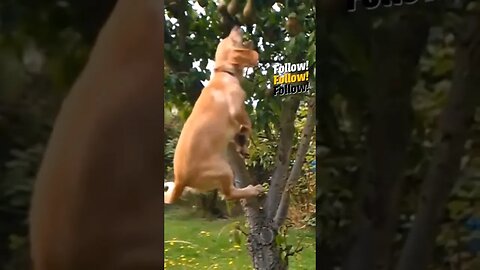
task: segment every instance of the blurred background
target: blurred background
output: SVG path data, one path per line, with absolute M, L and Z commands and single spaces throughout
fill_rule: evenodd
M 363 1 L 356 1 L 357 10 L 353 13 L 346 13 L 348 0 L 326 0 L 319 2 L 317 28 L 318 73 L 317 128 L 317 189 L 317 262 L 324 269 L 367 270 L 380 269 L 411 270 L 442 269 L 469 270 L 480 269 L 480 206 L 479 112 L 480 30 L 479 1 L 417 1 L 411 5 L 384 7 L 382 3 L 398 3 L 403 1 L 368 1 L 379 5 L 378 9 L 366 10 L 362 6 Z
M 116 1 L 59 1 L 47 0 L 43 1 L 3 0 L 0 3 L 0 269 L 11 270 L 29 269 L 28 261 L 27 216 L 33 181 L 57 112 L 62 101 L 84 64 L 97 33 Z

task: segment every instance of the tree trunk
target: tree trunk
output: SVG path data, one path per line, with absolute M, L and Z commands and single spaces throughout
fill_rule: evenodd
M 287 269 L 287 265 L 280 260 L 280 253 L 274 239 L 279 232 L 272 227 L 272 223 L 267 221 L 265 210 L 258 199 L 254 198 L 241 201 L 250 229 L 247 240 L 249 252 L 252 259 L 254 269 L 261 270 L 282 270 Z M 236 177 L 236 186 L 240 187 L 244 187 L 253 182 L 244 164 L 244 160 L 237 153 L 234 146 L 232 144 L 228 151 L 230 162 L 231 165 Z
M 248 249 L 251 256 L 254 269 L 263 270 L 283 270 L 288 269 L 288 256 L 282 256 L 280 248 L 277 244 L 276 239 L 279 227 L 282 225 L 284 218 L 281 216 L 287 212 L 283 211 L 278 212 L 278 208 L 282 197 L 288 196 L 288 190 L 285 189 L 287 182 L 294 183 L 300 175 L 298 169 L 294 170 L 288 175 L 293 137 L 295 132 L 294 123 L 297 110 L 300 102 L 298 97 L 293 97 L 285 101 L 284 109 L 280 117 L 280 136 L 278 148 L 276 168 L 272 177 L 272 184 L 266 198 L 257 199 L 253 198 L 241 201 L 249 226 L 249 232 L 247 241 L 248 245 Z M 235 175 L 236 186 L 240 187 L 244 187 L 250 184 L 256 184 L 259 182 L 252 180 L 245 166 L 245 162 L 237 153 L 234 146 L 230 145 L 228 153 L 229 160 Z M 301 145 L 308 145 L 311 139 L 312 131 L 314 124 L 315 99 L 312 97 L 307 119 L 307 123 L 303 132 L 304 134 Z M 295 163 L 304 161 L 304 150 L 298 152 Z M 288 202 L 286 202 L 284 207 L 288 207 Z
M 407 13 L 406 16 L 388 16 L 383 25 L 373 31 L 372 38 L 372 54 L 373 62 L 371 78 L 370 123 L 367 138 L 367 175 L 359 185 L 360 197 L 357 208 L 357 223 L 361 224 L 356 229 L 356 237 L 345 264 L 345 270 L 355 270 L 390 269 L 391 247 L 398 217 L 398 208 L 401 188 L 407 155 L 407 150 L 411 135 L 411 121 L 412 117 L 411 100 L 411 92 L 415 82 L 416 68 L 420 55 L 424 48 L 428 34 L 428 26 L 424 19 L 413 13 Z
M 439 228 L 440 219 L 452 187 L 460 172 L 460 162 L 463 154 L 468 132 L 473 120 L 475 109 L 478 104 L 480 79 L 480 16 L 476 14 L 467 16 L 457 38 L 457 43 L 455 59 L 455 66 L 452 85 L 449 95 L 448 102 L 439 120 L 439 133 L 437 139 L 435 153 L 433 157 L 424 183 L 417 213 L 413 226 L 409 234 L 402 254 L 396 269 L 401 270 L 420 270 L 427 269 L 435 242 L 435 238 Z

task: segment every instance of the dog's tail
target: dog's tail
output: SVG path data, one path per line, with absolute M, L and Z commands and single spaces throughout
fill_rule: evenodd
M 173 203 L 179 198 L 186 195 L 187 193 L 198 194 L 203 193 L 191 187 L 190 187 L 182 185 L 178 185 L 173 182 L 164 182 L 164 203 L 168 204 L 172 204 Z
M 166 204 L 170 204 L 174 203 L 177 199 L 181 197 L 184 192 L 185 187 L 182 185 L 178 185 L 173 182 L 165 182 L 164 185 L 164 203 Z

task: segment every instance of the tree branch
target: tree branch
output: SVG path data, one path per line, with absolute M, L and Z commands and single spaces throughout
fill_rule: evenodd
M 269 220 L 272 220 L 275 214 L 281 198 L 286 183 L 288 171 L 290 163 L 290 157 L 294 134 L 295 132 L 294 121 L 296 116 L 296 112 L 299 106 L 300 100 L 296 95 L 285 101 L 283 110 L 280 116 L 280 135 L 277 154 L 275 171 L 274 171 L 267 197 L 265 208 L 267 211 L 267 216 Z
M 308 102 L 308 110 L 306 122 L 302 134 L 301 141 L 298 148 L 295 161 L 286 184 L 286 187 L 282 195 L 280 203 L 278 209 L 274 218 L 274 228 L 279 228 L 284 222 L 286 218 L 288 212 L 290 197 L 290 188 L 294 186 L 300 177 L 301 176 L 302 168 L 305 158 L 309 148 L 313 133 L 315 125 L 315 112 L 316 110 L 315 97 L 311 97 Z

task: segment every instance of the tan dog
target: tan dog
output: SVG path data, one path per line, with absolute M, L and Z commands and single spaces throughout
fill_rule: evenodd
M 239 27 L 235 26 L 227 37 L 219 43 L 215 56 L 215 66 L 214 73 L 208 85 L 204 88 L 182 130 L 176 148 L 174 156 L 174 183 L 169 182 L 164 185 L 169 188 L 164 195 L 164 202 L 170 204 L 179 198 L 186 191 L 207 192 L 218 188 L 226 199 L 232 200 L 251 197 L 259 195 L 264 190 L 261 185 L 254 186 L 250 185 L 244 188 L 235 188 L 234 183 L 234 175 L 226 157 L 228 145 L 236 142 L 238 152 L 245 156 L 247 147 L 246 138 L 248 138 L 252 128 L 250 120 L 245 108 L 246 95 L 240 84 L 244 67 L 252 67 L 258 64 L 258 53 L 250 46 L 243 44 L 243 32 Z

